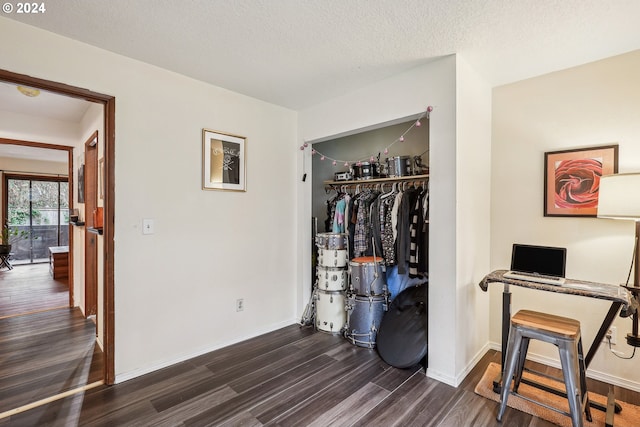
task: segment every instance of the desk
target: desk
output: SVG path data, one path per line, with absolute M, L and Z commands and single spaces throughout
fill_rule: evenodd
M 56 247 L 49 247 L 50 257 L 50 272 L 54 279 L 62 279 L 68 277 L 68 256 L 69 246 L 58 246 Z
M 585 365 L 587 369 L 619 310 L 622 317 L 627 317 L 635 312 L 638 307 L 638 303 L 624 287 L 607 284 L 567 279 L 562 286 L 544 284 L 514 279 L 504 278 L 505 270 L 496 270 L 483 278 L 479 285 L 483 291 L 487 292 L 489 283 L 503 283 L 502 320 L 502 365 L 504 365 L 511 315 L 511 293 L 508 287 L 511 285 L 544 291 L 601 299 L 611 301 L 611 305 L 585 357 Z M 604 407 L 596 406 L 596 409 L 607 411 L 607 425 L 613 425 L 613 414 Z M 499 379 L 494 385 L 494 390 L 500 388 Z M 611 389 L 609 395 L 610 403 L 614 401 Z

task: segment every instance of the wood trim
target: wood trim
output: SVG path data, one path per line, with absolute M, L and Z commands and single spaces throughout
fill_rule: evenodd
M 0 143 L 7 144 L 25 146 L 40 148 L 59 150 L 64 150 L 72 152 L 74 147 L 70 146 L 45 143 L 33 141 L 20 140 L 4 138 L 0 138 Z
M 103 104 L 104 108 L 105 148 L 105 185 L 104 212 L 104 316 L 105 321 L 103 326 L 105 367 L 104 377 L 106 385 L 115 383 L 114 342 L 114 327 L 115 321 L 114 298 L 114 232 L 115 192 L 114 188 L 115 180 L 115 97 L 95 92 L 90 90 L 0 69 L 0 80 L 34 87 L 65 95 Z
M 95 227 L 93 213 L 97 207 L 98 197 L 97 181 L 98 155 L 98 147 L 94 142 L 98 137 L 98 132 L 97 130 L 91 134 L 84 144 L 84 189 L 85 223 L 86 226 L 84 235 L 85 239 L 84 255 L 85 289 L 84 313 L 85 317 L 97 314 L 98 298 L 97 292 L 98 286 L 98 246 L 99 240 L 96 236 L 86 232 L 91 227 Z
M 109 97 L 104 104 L 104 159 L 105 164 L 104 191 L 104 223 L 103 227 L 104 233 L 104 283 L 103 314 L 104 318 L 103 333 L 104 337 L 103 348 L 105 358 L 104 369 L 104 378 L 107 385 L 115 384 L 115 367 L 114 358 L 115 352 L 114 329 L 115 325 L 114 290 L 114 259 L 115 189 L 115 97 Z

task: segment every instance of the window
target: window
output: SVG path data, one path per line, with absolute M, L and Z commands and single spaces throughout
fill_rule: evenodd
M 25 263 L 48 262 L 49 255 L 48 248 L 52 246 L 67 246 L 69 241 L 69 208 L 69 185 L 66 177 L 23 176 L 6 175 L 6 184 L 7 192 L 5 216 L 10 228 L 21 231 L 26 231 L 28 236 L 12 244 L 13 259 L 16 264 Z

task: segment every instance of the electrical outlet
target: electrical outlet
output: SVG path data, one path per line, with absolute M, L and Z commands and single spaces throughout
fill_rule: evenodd
M 239 312 L 244 310 L 244 300 L 241 298 L 236 300 L 236 311 Z
M 617 327 L 613 326 L 607 330 L 607 331 L 603 340 L 606 344 L 607 342 L 608 344 L 609 340 L 607 337 L 611 337 L 610 338 L 610 342 L 612 345 L 616 345 L 617 343 Z

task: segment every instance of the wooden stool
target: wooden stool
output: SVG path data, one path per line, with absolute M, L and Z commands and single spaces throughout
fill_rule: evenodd
M 502 381 L 500 408 L 497 418 L 500 422 L 505 412 L 510 389 L 511 377 L 514 381 L 513 394 L 517 394 L 518 387 L 522 378 L 522 373 L 530 339 L 535 339 L 558 346 L 565 385 L 570 409 L 570 414 L 543 404 L 546 408 L 551 409 L 571 417 L 573 427 L 583 427 L 583 410 L 588 420 L 592 421 L 586 387 L 585 367 L 581 339 L 580 324 L 577 320 L 528 310 L 521 310 L 512 317 Z M 541 404 L 531 399 L 526 398 L 534 403 Z

